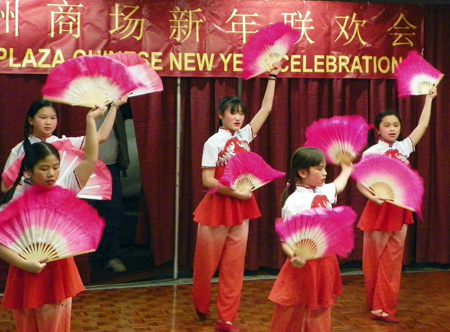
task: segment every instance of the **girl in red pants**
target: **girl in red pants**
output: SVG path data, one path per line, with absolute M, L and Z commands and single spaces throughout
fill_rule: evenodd
M 369 199 L 360 219 L 358 226 L 364 232 L 363 255 L 363 270 L 365 281 L 367 307 L 371 312 L 370 319 L 385 321 L 391 323 L 398 323 L 396 317 L 400 285 L 405 238 L 407 233 L 407 225 L 413 223 L 412 212 L 403 208 L 387 203 L 372 194 L 358 183 L 357 188 Z M 425 100 L 425 104 L 417 126 L 409 136 L 403 140 L 401 134 L 401 120 L 397 113 L 390 111 L 384 111 L 375 118 L 375 128 L 369 132 L 369 143 L 371 147 L 364 152 L 363 156 L 371 154 L 381 154 L 393 158 L 397 158 L 405 163 L 409 164 L 408 158 L 424 134 L 428 126 L 431 114 L 432 101 L 437 94 L 435 86 L 430 91 Z M 374 130 L 376 130 L 380 138 L 375 145 Z
M 282 243 L 283 250 L 288 257 L 275 282 L 268 299 L 275 302 L 275 310 L 271 325 L 271 332 L 331 332 L 331 308 L 335 301 L 335 296 L 342 294 L 342 286 L 339 267 L 336 255 L 332 255 L 306 262 L 304 258 L 295 256 L 294 251 L 287 244 Z M 325 184 L 326 174 L 326 163 L 324 154 L 320 150 L 315 148 L 304 147 L 297 150 L 292 157 L 288 185 L 283 194 L 282 201 L 282 218 L 285 219 L 313 208 L 331 208 L 331 204 L 336 203 L 337 194 L 345 188 L 353 168 L 352 165 L 342 164 L 342 170 L 339 176 L 331 183 Z
M 10 264 L 2 305 L 12 311 L 18 332 L 70 332 L 72 298 L 85 289 L 82 282 L 73 258 L 71 257 L 47 263 L 47 260 L 25 259 L 0 243 L 0 258 Z M 57 149 L 48 142 L 37 142 L 26 148 L 21 170 L 14 184 L 4 197 L 5 204 L 11 200 L 20 199 L 21 195 L 35 187 L 51 189 L 59 178 L 61 158 Z M 84 158 L 71 174 L 64 179 L 57 185 L 77 193 L 84 187 L 91 175 L 98 159 L 98 140 L 95 120 L 103 116 L 106 110 L 106 106 L 102 105 L 88 112 L 86 119 L 85 153 Z M 44 206 L 41 211 L 43 218 L 48 217 Z M 21 180 L 23 172 L 27 174 L 20 187 L 18 185 Z
M 209 192 L 200 203 L 194 212 L 194 219 L 198 224 L 197 240 L 194 261 L 193 288 L 193 299 L 197 314 L 202 321 L 209 316 L 211 298 L 211 281 L 217 269 L 219 269 L 218 299 L 217 303 L 219 320 L 216 324 L 216 332 L 227 331 L 237 332 L 240 330 L 232 323 L 237 320 L 244 273 L 244 265 L 248 234 L 248 220 L 260 217 L 260 212 L 255 199 L 250 191 L 240 192 L 219 184 L 218 179 L 220 179 L 227 163 L 234 154 L 250 149 L 249 144 L 258 132 L 269 115 L 272 108 L 275 89 L 276 76 L 280 71 L 280 63 L 275 63 L 269 75 L 266 91 L 263 99 L 261 108 L 249 123 L 241 129 L 245 118 L 245 106 L 239 98 L 230 96 L 223 98 L 219 104 L 219 114 L 220 122 L 218 132 L 209 138 L 204 145 L 202 159 L 202 176 L 203 186 L 208 189 L 218 189 L 213 193 Z

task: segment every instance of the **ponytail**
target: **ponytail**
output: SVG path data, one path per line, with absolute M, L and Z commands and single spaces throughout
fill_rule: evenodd
M 368 135 L 367 142 L 369 147 L 374 145 L 376 144 L 375 133 L 375 126 L 373 125 L 371 125 L 369 131 L 368 130 Z
M 286 187 L 283 191 L 281 199 L 281 205 L 283 206 L 288 197 L 295 191 L 296 185 L 296 179 L 295 181 L 296 176 L 291 170 L 291 173 L 289 177 L 287 182 Z
M 13 198 L 15 191 L 17 187 L 21 182 L 24 170 L 23 167 L 23 160 L 21 166 L 21 167 L 17 177 L 10 189 L 7 191 L 0 202 L 0 205 L 6 204 L 7 203 Z

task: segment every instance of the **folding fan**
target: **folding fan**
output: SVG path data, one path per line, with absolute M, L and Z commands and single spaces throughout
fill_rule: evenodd
M 77 195 L 79 198 L 101 200 L 110 200 L 112 191 L 112 180 L 110 172 L 104 163 L 101 160 L 97 161 L 95 169 L 85 186 Z M 56 184 L 61 183 L 65 176 L 69 176 L 82 160 L 85 152 L 73 146 L 70 140 L 61 140 L 50 143 L 57 148 L 60 154 L 61 159 L 60 168 L 60 175 Z M 15 161 L 2 175 L 2 179 L 7 188 L 8 187 L 12 186 L 18 175 L 23 157 L 23 155 Z
M 161 79 L 159 76 L 142 57 L 135 53 L 115 53 L 106 55 L 107 56 L 114 59 L 119 61 L 128 67 L 128 68 L 135 78 L 137 78 L 143 86 L 133 91 L 130 95 L 130 97 L 137 96 L 150 93 L 155 92 L 163 91 L 163 87 Z
M 76 197 L 74 193 L 58 186 L 53 187 L 49 189 L 34 185 L 21 196 L 9 204 L 0 214 L 0 243 L 26 259 L 33 259 L 53 261 L 89 252 L 95 251 L 101 239 L 105 223 L 92 206 Z
M 241 191 L 249 190 L 253 191 L 274 180 L 285 176 L 285 173 L 277 171 L 271 167 L 256 153 L 248 151 L 244 151 L 237 154 L 230 159 L 219 182 L 224 185 L 233 188 L 234 190 Z
M 264 72 L 269 71 L 273 68 L 273 64 L 282 60 L 291 47 L 300 39 L 300 33 L 289 26 L 281 22 L 269 26 L 259 31 L 253 35 L 243 49 L 243 79 L 247 80 Z
M 413 95 L 421 95 L 428 94 L 431 87 L 438 85 L 444 74 L 435 68 L 429 63 L 416 51 L 410 51 L 407 56 L 396 68 L 396 80 L 399 97 L 403 97 Z
M 337 116 L 327 119 L 320 119 L 309 126 L 306 130 L 306 135 L 307 141 L 304 146 L 319 148 L 324 153 L 329 163 L 337 164 L 353 162 L 361 151 L 366 145 L 369 126 L 362 116 L 356 115 L 349 116 Z
M 276 223 L 276 231 L 280 238 L 292 248 L 297 256 L 303 257 L 307 260 L 312 260 L 334 254 L 345 257 L 351 252 L 354 246 L 354 229 L 353 225 L 357 217 L 356 213 L 349 207 L 342 206 L 332 209 L 320 208 L 316 208 L 309 210 Z
M 424 187 L 422 178 L 418 174 L 418 173 L 399 160 L 382 155 L 369 155 L 361 160 L 359 163 L 354 166 L 352 177 L 366 188 L 374 195 L 388 202 L 416 212 L 420 215 L 422 200 L 424 192 Z
M 134 78 L 127 66 L 120 62 L 109 57 L 92 55 L 88 55 L 70 59 L 55 67 L 49 74 L 46 82 L 43 88 L 43 98 L 53 101 L 73 105 L 83 106 L 92 108 L 97 104 L 107 104 L 144 86 L 138 80 Z

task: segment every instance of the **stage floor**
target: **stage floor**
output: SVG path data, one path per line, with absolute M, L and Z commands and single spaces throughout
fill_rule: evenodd
M 138 282 L 125 284 L 92 286 L 73 300 L 72 332 L 96 332 L 100 331 L 119 332 L 143 331 L 178 332 L 212 332 L 217 317 L 215 304 L 211 309 L 211 318 L 202 322 L 198 320 L 191 302 L 192 280 L 188 278 L 181 279 Z M 437 271 L 433 272 L 409 272 L 403 274 L 399 311 L 397 317 L 401 323 L 396 325 L 370 320 L 365 305 L 363 276 L 359 274 L 343 275 L 344 296 L 338 298 L 337 304 L 332 308 L 332 317 L 333 331 L 352 332 L 394 332 L 407 331 L 430 332 L 450 332 L 450 271 Z M 246 278 L 243 290 L 240 317 L 236 324 L 244 332 L 268 332 L 273 311 L 273 304 L 266 299 L 274 281 L 274 276 L 254 276 Z M 11 332 L 15 331 L 10 311 L 0 308 L 0 332 Z M 216 284 L 214 284 L 214 296 L 216 293 Z

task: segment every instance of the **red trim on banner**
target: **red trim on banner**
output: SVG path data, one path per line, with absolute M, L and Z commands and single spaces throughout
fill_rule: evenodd
M 283 77 L 315 78 L 394 78 L 395 67 L 412 49 L 422 53 L 423 41 L 423 6 L 315 1 L 224 1 L 220 0 L 200 1 L 79 0 L 58 0 L 51 2 L 10 0 L 0 2 L 0 73 L 25 74 L 46 74 L 52 68 L 70 58 L 88 54 L 100 55 L 117 52 L 135 52 L 145 59 L 161 76 L 239 77 L 242 73 L 242 48 L 255 32 L 271 24 L 283 22 L 298 30 L 301 37 L 294 47 L 289 51 L 283 64 Z

